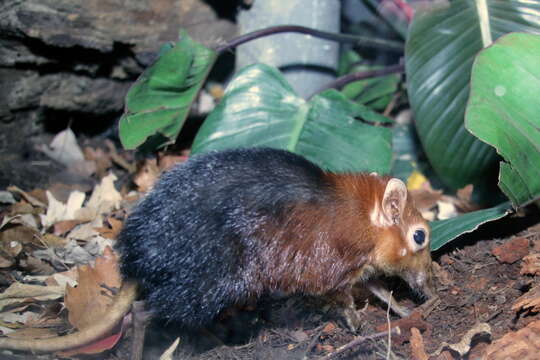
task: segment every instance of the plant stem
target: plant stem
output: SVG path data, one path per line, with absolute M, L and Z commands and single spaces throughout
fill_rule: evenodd
M 340 34 L 321 31 L 302 26 L 292 25 L 283 25 L 279 26 L 270 27 L 245 34 L 235 38 L 226 43 L 215 48 L 218 53 L 229 50 L 246 42 L 262 37 L 275 34 L 287 32 L 300 33 L 314 36 L 315 37 L 339 42 L 365 46 L 383 48 L 400 52 L 403 52 L 403 43 L 396 41 L 363 36 L 344 34 Z
M 311 98 L 315 95 L 325 90 L 333 88 L 337 89 L 341 89 L 346 85 L 352 82 L 365 79 L 376 77 L 383 76 L 395 73 L 399 73 L 404 72 L 405 68 L 403 64 L 397 64 L 381 69 L 358 72 L 350 74 L 345 75 L 336 79 L 332 82 L 326 85 L 322 88 L 318 90 L 308 98 Z

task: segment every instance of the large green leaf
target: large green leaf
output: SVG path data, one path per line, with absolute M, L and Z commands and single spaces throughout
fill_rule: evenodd
M 496 148 L 498 153 L 507 161 L 501 163 L 499 185 L 515 206 L 523 205 L 540 197 L 540 35 L 514 33 L 501 38 L 491 46 L 480 53 L 472 67 L 471 94 L 466 113 L 466 128 L 482 140 Z
M 296 94 L 277 69 L 261 64 L 257 64 L 245 68 L 239 72 L 229 85 L 221 102 L 207 118 L 196 136 L 192 149 L 192 153 L 197 153 L 231 148 L 263 146 L 284 149 L 303 155 L 326 169 L 334 171 L 374 171 L 385 174 L 390 170 L 391 160 L 391 129 L 377 125 L 390 120 L 364 106 L 349 101 L 340 93 L 334 90 L 328 90 L 314 97 L 308 102 Z
M 511 206 L 509 202 L 506 202 L 495 207 L 481 210 L 469 213 L 453 218 L 445 220 L 434 221 L 430 223 L 431 229 L 431 240 L 430 247 L 433 252 L 452 240 L 463 234 L 471 232 L 475 230 L 481 225 L 485 223 L 499 219 L 507 215 L 510 211 Z
M 157 61 L 142 74 L 130 90 L 126 98 L 126 105 L 124 114 L 120 120 L 119 133 L 121 142 L 126 149 L 133 149 L 151 139 L 161 139 L 159 143 L 153 142 L 154 146 L 163 146 L 174 142 L 183 125 L 188 114 L 190 107 L 196 96 L 216 58 L 215 52 L 193 41 L 186 33 L 182 32 L 180 41 L 173 46 L 168 45 L 162 49 L 161 54 Z
M 479 181 L 488 167 L 492 166 L 497 157 L 492 148 L 476 139 L 466 131 L 463 124 L 465 108 L 469 93 L 469 83 L 472 64 L 475 56 L 483 47 L 482 33 L 480 29 L 482 24 L 486 34 L 496 39 L 504 34 L 514 31 L 540 33 L 540 1 L 504 0 L 453 0 L 448 7 L 438 7 L 427 13 L 418 13 L 412 23 L 406 46 L 406 68 L 410 101 L 415 114 L 418 133 L 432 165 L 443 180 L 452 187 L 456 188 Z M 487 15 L 481 23 L 477 6 L 487 2 Z

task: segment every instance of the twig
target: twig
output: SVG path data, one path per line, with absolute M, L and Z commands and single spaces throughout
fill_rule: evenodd
M 330 83 L 325 85 L 323 88 L 319 89 L 313 94 L 309 98 L 325 90 L 333 88 L 340 89 L 346 85 L 350 83 L 355 81 L 362 80 L 375 77 L 383 76 L 395 73 L 400 73 L 405 70 L 405 66 L 402 64 L 397 64 L 381 69 L 358 72 L 342 76 L 336 79 Z
M 266 36 L 286 32 L 301 33 L 328 40 L 336 41 L 342 43 L 350 43 L 355 45 L 359 45 L 384 48 L 401 52 L 403 51 L 403 43 L 395 41 L 364 36 L 334 33 L 321 31 L 302 26 L 290 25 L 282 25 L 267 28 L 255 31 L 249 33 L 235 38 L 226 43 L 215 48 L 218 53 L 234 48 L 242 44 L 255 39 Z
M 343 352 L 348 350 L 359 344 L 368 340 L 372 340 L 380 338 L 385 336 L 388 334 L 400 334 L 400 330 L 399 327 L 395 327 L 387 331 L 385 331 L 366 336 L 360 336 L 355 338 L 355 339 L 339 348 L 334 352 L 326 356 L 319 359 L 320 360 L 328 360 L 333 358 L 339 354 L 343 353 Z
M 388 304 L 386 317 L 387 319 L 387 323 L 388 329 L 392 328 L 391 327 L 390 315 L 389 317 L 389 315 L 391 306 L 393 291 L 390 291 L 390 294 Z M 391 348 L 391 335 L 390 330 L 388 333 L 388 339 L 387 352 L 386 359 L 389 360 L 390 356 Z
M 308 355 L 316 344 L 318 342 L 317 341 L 323 332 L 326 325 L 327 324 L 324 324 L 317 329 L 316 330 L 316 336 L 313 337 L 313 338 L 306 349 L 303 357 L 302 358 L 303 360 L 307 360 Z

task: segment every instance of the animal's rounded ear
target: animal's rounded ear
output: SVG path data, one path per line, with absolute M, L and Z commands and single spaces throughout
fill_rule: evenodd
M 390 220 L 392 224 L 398 224 L 403 213 L 406 204 L 407 198 L 407 190 L 406 186 L 402 180 L 395 178 L 391 178 L 388 182 L 386 186 L 382 202 L 382 206 L 384 215 Z

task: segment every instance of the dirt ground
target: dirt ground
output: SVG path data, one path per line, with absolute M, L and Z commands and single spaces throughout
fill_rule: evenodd
M 434 354 L 444 342 L 452 344 L 459 343 L 467 332 L 480 323 L 487 323 L 491 329 L 491 335 L 481 331 L 472 337 L 471 348 L 467 355 L 462 357 L 455 351 L 446 348 L 432 359 L 474 359 L 481 358 L 486 347 L 509 332 L 515 331 L 540 318 L 537 313 L 517 312 L 511 308 L 516 301 L 536 283 L 532 276 L 520 275 L 521 259 L 509 264 L 502 262 L 493 254 L 500 245 L 513 243 L 518 239 L 527 239 L 527 252 L 540 250 L 540 234 L 539 213 L 533 208 L 526 217 L 506 220 L 459 240 L 433 255 L 437 265 L 435 282 L 439 300 L 435 307 L 402 320 L 390 313 L 390 320 L 401 327 L 402 335 L 392 337 L 390 343 L 386 337 L 361 343 L 332 359 L 414 359 L 410 342 L 411 327 L 417 327 L 422 334 L 427 354 Z M 341 322 L 330 306 L 321 299 L 297 297 L 286 299 L 266 299 L 247 310 L 236 310 L 223 315 L 214 326 L 197 335 L 177 333 L 174 329 L 153 325 L 146 343 L 148 358 L 153 358 L 179 336 L 183 341 L 177 359 L 305 359 L 316 359 L 323 358 L 340 347 L 352 341 L 359 335 L 366 336 L 385 330 L 387 325 L 387 310 L 385 305 L 370 297 L 362 299 L 360 288 L 357 304 L 365 320 L 364 325 L 353 335 Z M 390 284 L 397 286 L 396 290 L 399 301 L 412 309 L 415 305 L 405 284 L 390 280 Z M 504 238 L 497 238 L 495 233 L 508 234 L 509 230 L 515 233 Z M 503 248 L 508 255 L 513 252 Z

